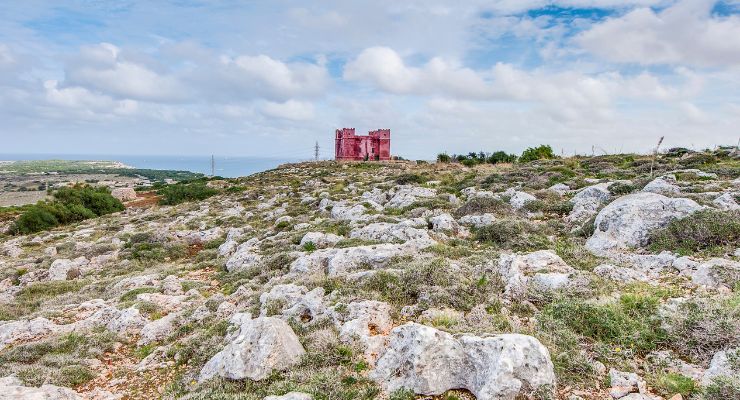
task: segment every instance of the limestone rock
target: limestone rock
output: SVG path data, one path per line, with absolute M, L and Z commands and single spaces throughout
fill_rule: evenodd
M 430 240 L 429 235 L 426 230 L 419 229 L 403 224 L 394 224 L 382 222 L 378 223 L 373 223 L 361 228 L 354 229 L 349 233 L 350 238 L 379 241 L 382 242 L 404 242 L 417 239 Z
M 490 225 L 494 223 L 496 219 L 495 215 L 488 213 L 480 215 L 467 215 L 460 218 L 460 223 L 464 225 L 469 225 L 478 228 Z
M 309 243 L 313 243 L 317 248 L 321 248 L 332 247 L 336 244 L 343 239 L 343 237 L 331 233 L 315 232 L 307 232 L 300 241 L 300 245 L 303 246 Z
M 331 210 L 331 217 L 338 220 L 343 220 L 352 221 L 360 219 L 365 213 L 368 210 L 361 204 L 350 205 L 344 202 L 335 203 Z
M 642 190 L 644 192 L 649 192 L 661 194 L 673 194 L 680 193 L 680 188 L 674 184 L 675 182 L 675 176 L 671 175 L 666 175 L 668 176 L 659 177 L 648 183 Z
M 611 194 L 608 189 L 610 183 L 603 183 L 592 185 L 580 190 L 570 201 L 574 207 L 567 217 L 566 220 L 572 223 L 585 221 L 595 215 L 601 205 L 605 203 L 611 198 Z
M 132 188 L 116 188 L 111 191 L 111 195 L 115 198 L 122 202 L 130 201 L 136 199 L 137 197 L 136 191 Z
M 137 344 L 140 346 L 165 339 L 173 333 L 181 316 L 177 313 L 173 313 L 159 319 L 146 323 L 143 327 L 140 334 L 141 336 Z
M 740 348 L 737 348 L 729 350 L 716 352 L 713 357 L 708 368 L 705 372 L 701 380 L 701 384 L 704 386 L 710 385 L 714 379 L 723 377 L 740 380 L 740 368 L 737 364 L 737 361 L 733 363 L 729 360 L 732 356 L 736 360 L 740 359 Z
M 453 232 L 457 231 L 459 227 L 457 222 L 451 215 L 447 213 L 443 213 L 430 219 L 432 225 L 432 229 L 437 232 Z
M 141 330 L 147 322 L 147 321 L 140 313 L 138 309 L 134 307 L 130 307 L 121 311 L 118 315 L 113 318 L 107 323 L 106 328 L 110 331 L 115 332 L 121 335 L 126 336 Z
M 269 292 L 263 293 L 260 297 L 261 306 L 259 311 L 261 316 L 281 315 L 287 318 L 293 317 L 298 321 L 304 323 L 309 323 L 326 313 L 326 308 L 323 303 L 324 289 L 320 287 L 314 289 L 310 291 L 304 286 L 299 286 L 292 284 L 275 285 Z
M 234 253 L 226 262 L 226 267 L 229 272 L 239 271 L 251 268 L 257 264 L 261 260 L 262 256 L 257 253 L 257 246 L 258 240 L 254 238 L 248 241 L 243 243 L 237 247 Z
M 4 385 L 0 384 L 0 400 L 82 400 L 83 398 L 74 391 L 67 388 L 45 384 L 40 387 L 27 387 L 20 384 L 20 382 L 14 382 L 19 384 Z
M 367 300 L 363 301 L 353 302 L 348 305 L 347 315 L 339 318 L 342 322 L 340 332 L 340 340 L 346 343 L 358 343 L 364 351 L 365 360 L 371 365 L 375 365 L 374 364 L 385 345 L 385 337 L 390 331 L 393 326 L 391 315 L 391 306 L 387 303 L 376 301 Z
M 14 343 L 24 341 L 33 341 L 47 335 L 58 331 L 58 326 L 51 321 L 43 317 L 39 317 L 31 320 L 22 320 L 6 322 L 0 324 L 0 350 Z
M 604 207 L 598 214 L 595 221 L 595 230 L 592 236 L 587 240 L 586 247 L 591 251 L 598 254 L 614 250 L 646 245 L 650 234 L 654 230 L 665 226 L 672 220 L 685 217 L 703 208 L 693 200 L 682 198 L 669 198 L 662 195 L 653 193 L 641 192 L 621 197 Z
M 712 200 L 716 207 L 722 210 L 740 210 L 740 206 L 735 199 L 740 196 L 736 193 L 725 193 Z
M 263 400 L 311 400 L 314 398 L 310 395 L 305 393 L 299 392 L 291 392 L 281 396 L 276 396 L 274 395 L 265 397 Z
M 271 317 L 262 317 L 251 320 L 243 321 L 240 327 L 238 336 L 221 351 L 209 360 L 201 371 L 199 381 L 204 381 L 217 376 L 237 380 L 243 379 L 262 380 L 269 376 L 273 370 L 285 370 L 298 363 L 305 352 L 296 335 L 287 323 L 280 319 Z
M 627 283 L 636 282 L 646 282 L 650 280 L 646 274 L 640 271 L 635 269 L 617 266 L 610 264 L 602 264 L 596 267 L 595 267 L 593 271 L 596 275 L 615 281 Z
M 508 298 L 518 298 L 526 295 L 530 282 L 537 284 L 540 289 L 549 290 L 559 289 L 568 285 L 571 277 L 576 271 L 568 265 L 558 256 L 554 252 L 547 250 L 542 250 L 526 254 L 502 254 L 499 258 L 497 270 L 506 284 L 504 296 Z
M 384 205 L 387 207 L 394 208 L 405 208 L 410 206 L 421 198 L 431 198 L 436 196 L 436 190 L 429 188 L 425 188 L 413 186 L 399 186 L 388 202 Z
M 73 260 L 65 259 L 58 259 L 53 261 L 50 267 L 48 278 L 53 281 L 68 280 L 75 279 L 81 275 L 81 268 L 90 262 L 84 257 L 80 257 Z
M 513 195 L 510 200 L 510 205 L 516 209 L 520 209 L 524 207 L 529 202 L 537 200 L 536 197 L 525 192 L 519 191 L 515 191 Z
M 479 399 L 502 399 L 513 400 L 524 390 L 536 389 L 545 385 L 555 386 L 555 378 L 548 350 L 535 339 L 527 335 L 508 334 L 485 338 L 465 335 L 458 339 L 449 334 L 430 327 L 413 323 L 408 323 L 391 330 L 388 347 L 382 354 L 370 376 L 388 392 L 404 388 L 411 389 L 415 394 L 438 395 L 455 388 L 466 388 Z

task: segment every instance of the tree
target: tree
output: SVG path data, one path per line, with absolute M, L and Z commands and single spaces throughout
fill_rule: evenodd
M 437 162 L 444 163 L 449 163 L 451 159 L 451 157 L 446 153 L 439 153 L 437 156 Z
M 519 158 L 519 162 L 529 162 L 541 159 L 552 159 L 556 157 L 550 145 L 541 145 L 537 147 L 531 147 L 526 149 Z

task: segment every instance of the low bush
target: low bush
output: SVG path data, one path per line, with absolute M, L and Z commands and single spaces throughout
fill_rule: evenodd
M 623 294 L 618 302 L 607 304 L 588 304 L 576 299 L 562 299 L 551 304 L 542 312 L 547 316 L 561 321 L 576 332 L 580 334 L 608 345 L 630 350 L 639 355 L 644 355 L 666 343 L 667 335 L 660 325 L 660 321 L 656 316 L 658 304 L 658 298 L 653 296 L 630 294 Z
M 740 211 L 728 211 L 704 210 L 692 214 L 684 218 L 672 221 L 664 228 L 653 233 L 650 238 L 650 249 L 657 252 L 665 250 L 675 251 L 683 255 L 688 255 L 703 251 L 714 254 L 726 251 L 733 250 L 740 241 Z
M 428 179 L 418 174 L 402 174 L 396 177 L 396 183 L 400 185 L 417 184 L 421 184 L 426 183 Z
M 622 182 L 616 182 L 608 186 L 608 190 L 612 196 L 620 196 L 624 195 L 629 194 L 636 190 L 635 186 L 631 184 Z
M 203 182 L 192 182 L 190 183 L 180 183 L 172 185 L 168 185 L 160 189 L 157 193 L 162 197 L 159 204 L 168 205 L 174 205 L 190 201 L 204 200 L 219 193 L 218 190 L 209 187 Z
M 552 159 L 556 157 L 550 145 L 541 145 L 540 146 L 527 148 L 518 159 L 519 162 L 524 163 L 542 159 Z
M 727 377 L 719 377 L 712 380 L 711 384 L 706 387 L 704 391 L 704 400 L 717 400 L 740 399 L 740 380 Z
M 736 294 L 724 300 L 697 299 L 684 302 L 666 319 L 666 329 L 671 340 L 671 346 L 677 353 L 697 362 L 708 362 L 716 352 L 727 348 L 740 347 L 740 295 Z
M 511 208 L 509 204 L 499 199 L 487 197 L 476 197 L 468 201 L 456 210 L 455 210 L 454 214 L 459 217 L 469 215 L 488 213 L 503 215 L 511 212 Z
M 507 219 L 505 220 L 498 220 L 489 225 L 476 229 L 474 233 L 474 237 L 478 242 L 492 244 L 503 249 L 510 249 L 516 251 L 530 251 L 546 249 L 551 245 L 546 236 L 533 225 L 526 221 L 512 220 Z
M 112 196 L 109 189 L 105 187 L 94 188 L 90 186 L 78 184 L 72 187 L 60 189 L 53 193 L 53 201 L 42 201 L 32 206 L 28 206 L 11 227 L 10 234 L 27 234 L 50 229 L 60 225 L 68 224 L 124 210 L 123 204 Z

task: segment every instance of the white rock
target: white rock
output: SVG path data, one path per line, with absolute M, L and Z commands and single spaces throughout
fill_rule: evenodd
M 53 261 L 49 269 L 49 280 L 53 281 L 68 280 L 74 279 L 81 275 L 81 268 L 87 265 L 90 262 L 84 257 L 80 257 L 73 260 L 65 259 L 58 259 Z
M 496 221 L 495 215 L 488 213 L 480 215 L 467 215 L 460 218 L 460 223 L 464 225 L 470 225 L 478 228 L 486 226 L 491 225 Z
M 248 269 L 256 265 L 261 260 L 262 256 L 257 253 L 257 247 L 258 240 L 254 238 L 248 241 L 243 243 L 237 247 L 233 255 L 227 260 L 225 265 L 228 271 L 231 272 Z
M 304 323 L 309 323 L 326 314 L 326 308 L 323 303 L 324 289 L 320 287 L 314 289 L 310 291 L 304 286 L 299 286 L 292 284 L 275 285 L 270 291 L 260 295 L 260 316 L 268 316 L 268 311 L 277 311 L 277 313 L 287 318 L 293 317 L 298 321 Z M 276 304 L 280 306 L 280 310 L 268 310 Z
M 331 233 L 313 232 L 307 232 L 303 237 L 300 242 L 300 246 L 304 246 L 308 243 L 313 243 L 317 248 L 321 248 L 332 247 L 337 243 L 343 239 L 343 237 Z
M 276 396 L 274 395 L 265 397 L 263 400 L 313 400 L 312 396 L 308 394 L 300 392 L 291 392 L 281 396 Z
M 526 254 L 503 254 L 499 257 L 498 266 L 498 271 L 505 283 L 505 289 L 504 296 L 510 299 L 523 297 L 527 292 L 531 280 L 530 276 L 539 274 L 535 281 L 541 289 L 550 290 L 561 288 L 569 284 L 570 276 L 576 271 L 568 265 L 556 254 L 548 250 L 542 250 Z
M 598 214 L 595 221 L 595 232 L 588 240 L 586 244 L 587 249 L 597 254 L 601 254 L 610 250 L 621 249 L 646 245 L 651 231 L 665 226 L 674 219 L 682 218 L 702 209 L 702 207 L 692 200 L 681 198 L 669 198 L 659 194 L 643 192 L 628 195 L 621 197 L 604 207 Z
M 713 202 L 717 207 L 722 210 L 739 210 L 740 206 L 735 199 L 738 194 L 734 193 L 724 193 L 713 200 Z
M 137 343 L 140 346 L 165 339 L 173 333 L 180 318 L 179 313 L 173 313 L 159 319 L 146 323 L 143 327 L 140 334 L 140 338 Z
M 134 307 L 131 307 L 120 311 L 118 315 L 109 321 L 106 326 L 107 330 L 126 336 L 133 334 L 141 330 L 147 322 L 147 321 L 140 313 L 138 309 Z
M 362 204 L 350 205 L 344 202 L 335 203 L 331 210 L 331 217 L 338 220 L 345 220 L 352 221 L 357 220 L 364 216 L 367 210 Z
M 525 192 L 519 191 L 515 191 L 510 200 L 510 205 L 516 209 L 520 209 L 524 207 L 529 202 L 537 200 L 536 197 Z
M 298 363 L 305 352 L 298 338 L 288 324 L 281 319 L 269 317 L 262 317 L 251 320 L 243 321 L 240 327 L 238 336 L 221 351 L 208 361 L 201 371 L 199 381 L 204 381 L 217 376 L 237 380 L 245 379 L 260 380 L 265 379 L 274 370 L 285 370 Z
M 391 316 L 391 306 L 384 302 L 365 300 L 367 301 L 353 302 L 348 305 L 348 315 L 339 318 L 345 322 L 337 321 L 341 324 L 340 335 L 340 340 L 346 343 L 357 343 L 364 351 L 364 358 L 371 366 L 374 365 L 380 353 L 385 346 L 385 335 L 388 335 L 393 326 L 393 322 Z
M 582 222 L 590 218 L 596 214 L 600 206 L 610 199 L 611 195 L 608 189 L 611 183 L 601 183 L 581 189 L 570 201 L 573 205 L 573 209 L 566 218 L 568 222 Z
M 594 268 L 593 272 L 597 275 L 607 279 L 625 283 L 638 282 L 648 282 L 650 279 L 645 273 L 631 268 L 621 267 L 610 264 L 602 264 Z
M 733 284 L 724 277 L 740 276 L 740 262 L 719 258 L 714 258 L 685 269 L 680 274 L 689 276 L 695 285 L 716 288 L 720 286 L 724 286 L 732 289 L 728 286 Z
M 147 287 L 155 287 L 159 286 L 158 275 L 154 274 L 150 274 L 148 275 L 144 275 L 126 278 L 122 279 L 113 286 L 113 290 L 117 292 L 122 292 L 129 291 L 135 289 Z
M 373 223 L 361 228 L 354 229 L 349 233 L 350 238 L 379 241 L 384 242 L 404 242 L 417 239 L 430 240 L 429 235 L 426 230 L 419 229 L 403 224 L 394 224 L 382 222 L 378 223 Z
M 275 224 L 276 226 L 282 223 L 289 223 L 294 219 L 290 216 L 286 215 L 280 217 L 275 220 Z
M 455 232 L 459 227 L 457 221 L 448 213 L 444 213 L 429 219 L 432 225 L 432 229 L 437 232 Z
M 570 187 L 562 183 L 558 183 L 549 187 L 548 190 L 552 191 L 561 195 L 567 194 L 571 189 Z
M 164 294 L 167 295 L 179 295 L 183 294 L 182 285 L 180 281 L 176 276 L 172 275 L 168 275 L 162 282 L 161 286 Z
M 644 387 L 644 382 L 642 382 L 637 374 L 633 373 L 619 371 L 613 368 L 609 370 L 609 374 L 611 385 L 609 392 L 613 399 L 617 399 L 622 398 L 630 393 L 639 391 L 641 387 Z
M 544 385 L 555 385 L 555 378 L 549 352 L 534 338 L 524 335 L 508 334 L 485 338 L 464 335 L 458 340 L 448 333 L 412 322 L 392 329 L 388 339 L 389 344 L 377 362 L 376 369 L 370 373 L 370 377 L 380 384 L 387 392 L 405 388 L 422 395 L 439 395 L 451 389 L 467 389 L 479 399 L 499 399 L 513 400 L 524 389 L 536 389 Z
M 31 320 L 22 320 L 6 322 L 0 324 L 0 350 L 14 343 L 19 342 L 35 341 L 42 337 L 59 331 L 58 326 L 51 321 L 43 317 L 39 317 Z
M 40 387 L 28 387 L 19 385 L 0 385 L 0 400 L 80 400 L 84 399 L 74 391 L 70 389 L 53 385 L 45 384 Z
M 394 194 L 385 206 L 392 208 L 405 208 L 410 206 L 421 198 L 431 198 L 436 196 L 436 190 L 429 188 L 425 188 L 413 186 L 400 186 L 396 189 Z
M 730 362 L 730 355 L 734 356 L 736 361 L 740 356 L 740 348 L 730 349 L 732 350 L 720 351 L 714 354 L 709 367 L 705 372 L 701 380 L 701 384 L 706 387 L 711 384 L 714 379 L 722 377 L 738 380 L 740 377 L 740 369 L 736 363 L 734 364 Z
M 137 197 L 136 191 L 132 188 L 116 188 L 111 191 L 111 196 L 112 196 L 122 202 L 130 201 L 131 200 L 135 200 Z

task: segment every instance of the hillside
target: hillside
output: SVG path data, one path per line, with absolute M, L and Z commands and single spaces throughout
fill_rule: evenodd
M 0 236 L 0 398 L 131 399 L 284 399 L 506 399 L 728 399 L 740 397 L 740 162 L 729 154 L 693 153 L 684 155 L 611 155 L 468 167 L 458 164 L 325 162 L 294 164 L 244 178 L 208 182 L 219 194 L 205 200 L 127 210 L 29 236 Z

